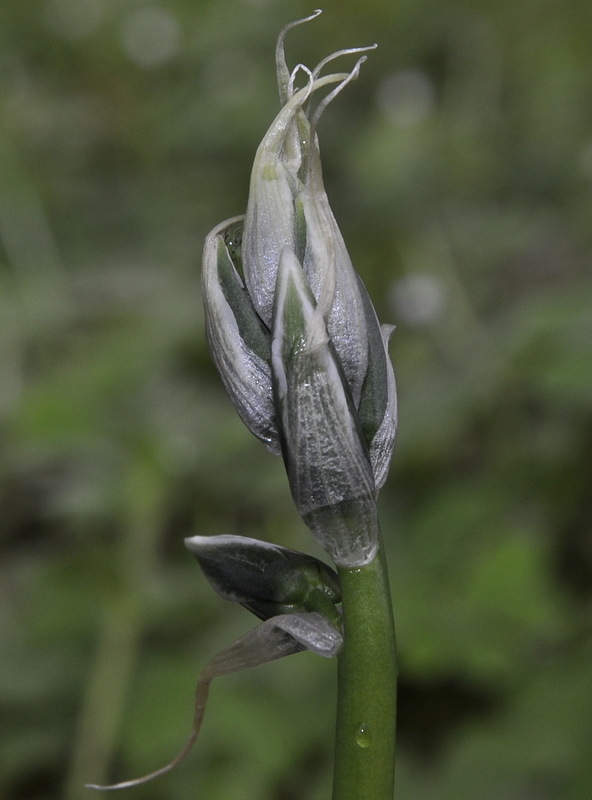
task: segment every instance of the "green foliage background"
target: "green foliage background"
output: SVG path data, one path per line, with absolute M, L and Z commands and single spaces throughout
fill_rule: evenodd
M 272 49 L 281 26 L 313 10 L 297 0 L 3 0 L 0 11 L 0 796 L 5 800 L 75 800 L 92 796 L 83 782 L 127 779 L 160 766 L 176 753 L 189 729 L 194 678 L 209 656 L 256 623 L 244 610 L 223 603 L 209 589 L 182 543 L 189 534 L 239 533 L 318 553 L 292 508 L 282 465 L 241 427 L 205 351 L 198 267 L 204 236 L 213 225 L 245 209 L 250 167 L 257 144 L 277 110 Z M 400 432 L 390 479 L 381 496 L 381 513 L 392 573 L 401 663 L 398 800 L 587 800 L 592 782 L 592 271 L 592 5 L 586 0 L 327 1 L 324 16 L 289 37 L 288 58 L 311 64 L 340 47 L 380 42 L 356 82 L 331 106 L 319 129 L 328 191 L 353 257 L 384 319 L 398 324 L 391 348 L 400 391 Z M 147 800 L 319 800 L 330 797 L 335 664 L 305 654 L 215 683 L 201 739 L 183 767 L 132 795 Z

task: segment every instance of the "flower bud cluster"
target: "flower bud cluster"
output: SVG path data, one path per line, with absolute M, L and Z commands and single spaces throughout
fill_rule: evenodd
M 206 239 L 203 261 L 203 286 L 207 335 L 212 355 L 228 392 L 246 426 L 274 452 L 283 455 L 296 508 L 317 539 L 340 567 L 356 567 L 370 562 L 376 555 L 379 537 L 375 495 L 386 479 L 396 433 L 396 399 L 394 375 L 387 351 L 391 326 L 381 326 L 360 277 L 356 274 L 324 189 L 316 127 L 324 108 L 358 73 L 365 56 L 360 57 L 351 72 L 321 75 L 326 65 L 336 58 L 372 48 L 358 48 L 334 53 L 312 70 L 300 64 L 290 73 L 284 55 L 284 37 L 289 28 L 316 17 L 318 13 L 285 27 L 275 50 L 281 108 L 258 148 L 253 166 L 246 215 L 219 224 Z

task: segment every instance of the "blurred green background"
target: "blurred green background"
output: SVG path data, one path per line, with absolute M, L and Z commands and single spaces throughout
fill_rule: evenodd
M 0 792 L 2 800 L 75 800 L 94 797 L 82 783 L 127 779 L 159 767 L 177 752 L 189 730 L 196 673 L 213 653 L 255 624 L 254 617 L 214 596 L 182 542 L 188 534 L 248 534 L 320 555 L 292 507 L 282 464 L 242 428 L 205 350 L 198 265 L 204 236 L 217 222 L 244 211 L 253 152 L 277 110 L 273 54 L 278 29 L 314 8 L 297 0 L 4 0 L 0 7 Z M 379 502 L 393 581 L 401 664 L 397 800 L 588 800 L 592 784 L 592 10 L 589 0 L 414 0 L 327 0 L 323 17 L 289 35 L 288 60 L 312 65 L 335 49 L 378 42 L 360 77 L 330 108 L 319 126 L 327 189 L 356 266 L 370 289 L 382 320 L 398 324 L 391 348 L 399 386 L 400 430 L 391 475 Z M 302 654 L 214 683 L 202 736 L 193 754 L 175 772 L 126 796 L 148 800 L 325 800 L 330 796 L 336 663 Z

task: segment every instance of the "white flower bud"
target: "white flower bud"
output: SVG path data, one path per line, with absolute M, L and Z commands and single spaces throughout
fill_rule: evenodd
M 360 58 L 351 72 L 317 77 L 320 70 L 332 57 L 323 61 L 313 72 L 300 65 L 289 75 L 283 52 L 284 31 L 280 36 L 276 57 L 280 95 L 284 105 L 261 142 L 253 165 L 243 241 L 243 258 L 245 281 L 256 310 L 266 325 L 270 327 L 280 254 L 285 246 L 291 249 L 301 262 L 314 296 L 325 319 L 333 345 L 340 360 L 354 403 L 358 405 L 368 365 L 368 338 L 363 300 L 357 277 L 342 236 L 329 204 L 324 186 L 316 130 L 318 119 L 330 101 L 357 75 L 365 57 Z M 311 120 L 304 110 L 313 93 L 332 84 L 338 84 L 320 104 Z M 309 77 L 304 89 L 294 90 L 293 83 L 300 70 Z M 336 56 L 370 48 L 358 48 L 339 52 Z
M 340 567 L 355 567 L 369 563 L 377 553 L 379 536 L 373 472 L 355 408 L 345 384 L 341 367 L 330 342 L 325 322 L 316 304 L 301 267 L 294 253 L 286 248 L 281 255 L 272 334 L 272 369 L 283 453 L 293 498 L 300 514 L 319 542 Z
M 204 252 L 204 291 L 208 340 L 222 379 L 244 423 L 275 453 L 282 451 L 294 499 L 301 516 L 338 565 L 357 566 L 373 560 L 379 542 L 375 495 L 386 479 L 395 437 L 397 409 L 394 374 L 387 350 L 391 326 L 380 326 L 365 287 L 355 271 L 325 192 L 316 127 L 328 103 L 358 74 L 364 55 L 350 72 L 320 76 L 325 65 L 337 57 L 372 48 L 345 49 L 326 58 L 312 71 L 300 64 L 290 73 L 285 60 L 283 42 L 289 28 L 318 16 L 317 12 L 286 27 L 279 37 L 276 52 L 277 75 L 282 108 L 262 140 L 254 161 L 241 245 L 230 241 L 230 230 L 240 217 L 222 224 L 209 235 Z M 311 112 L 311 102 L 321 89 L 330 90 Z M 296 79 L 305 76 L 305 86 L 296 88 Z

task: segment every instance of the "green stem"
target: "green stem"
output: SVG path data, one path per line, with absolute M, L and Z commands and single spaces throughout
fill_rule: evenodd
M 344 646 L 339 656 L 338 673 L 338 697 L 333 800 L 392 800 L 394 788 L 397 665 L 394 622 L 387 568 L 381 543 L 378 556 L 372 563 L 357 569 L 339 569 L 341 583 L 344 633 Z

